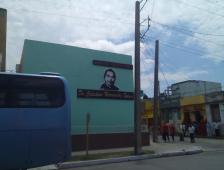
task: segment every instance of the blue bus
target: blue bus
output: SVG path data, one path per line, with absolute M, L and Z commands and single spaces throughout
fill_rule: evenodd
M 67 160 L 70 156 L 71 151 L 70 134 L 70 99 L 68 93 L 68 89 L 66 81 L 63 77 L 55 75 L 35 75 L 11 73 L 0 73 L 0 169 L 4 170 L 25 169 L 51 164 L 55 164 Z

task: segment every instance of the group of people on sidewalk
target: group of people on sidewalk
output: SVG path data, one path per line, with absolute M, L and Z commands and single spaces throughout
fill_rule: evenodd
M 162 136 L 164 142 L 169 142 L 170 140 L 169 136 L 171 136 L 173 143 L 174 141 L 175 132 L 175 128 L 174 124 L 170 123 L 172 124 L 167 123 L 163 123 L 161 126 L 161 129 L 160 127 Z
M 194 128 L 193 124 L 191 124 L 187 126 L 184 124 L 180 124 L 179 131 L 178 131 L 180 139 L 180 141 L 184 141 L 184 137 L 188 136 L 186 135 L 189 134 L 191 143 L 194 143 L 195 141 L 195 126 Z
M 176 129 L 174 124 L 172 123 L 162 123 L 161 128 L 160 128 L 163 141 L 166 142 L 170 142 L 170 138 L 171 136 L 173 143 L 174 141 L 174 137 L 176 134 Z M 185 138 L 188 134 L 190 138 L 190 140 L 193 144 L 195 141 L 195 127 L 191 124 L 187 126 L 184 124 L 180 124 L 180 127 L 178 129 L 178 134 L 180 138 L 180 141 L 184 141 L 184 136 Z
M 215 122 L 211 123 L 207 121 L 206 124 L 207 137 L 219 137 L 220 135 L 220 127 L 219 126 L 221 125 L 217 122 Z
M 196 134 L 200 136 L 201 135 L 203 135 L 200 132 L 200 126 L 196 123 L 195 122 L 191 123 L 182 123 L 176 126 L 172 123 L 167 123 L 163 122 L 161 125 L 160 130 L 162 137 L 163 141 L 166 142 L 170 142 L 170 137 L 173 142 L 174 142 L 174 137 L 176 134 L 180 137 L 180 141 L 184 141 L 184 137 L 188 136 L 190 137 L 190 141 L 193 143 L 195 142 L 195 138 Z M 219 124 L 216 122 L 211 123 L 206 120 L 205 123 L 205 135 L 207 134 L 208 137 L 219 137 L 220 135 L 220 131 Z M 177 134 L 176 131 L 176 127 L 177 129 Z

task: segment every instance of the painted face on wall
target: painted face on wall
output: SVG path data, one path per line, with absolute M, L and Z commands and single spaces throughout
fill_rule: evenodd
M 119 90 L 119 89 L 116 85 L 115 87 L 116 76 L 115 72 L 111 69 L 107 69 L 104 73 L 104 82 L 101 86 L 100 89 L 103 90 Z
M 105 83 L 108 85 L 106 86 L 110 86 L 109 87 L 114 85 L 115 81 L 115 76 L 113 72 L 111 71 L 107 71 L 105 77 Z

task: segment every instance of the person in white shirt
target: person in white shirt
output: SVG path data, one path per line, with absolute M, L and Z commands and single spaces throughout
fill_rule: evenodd
M 188 129 L 190 136 L 191 143 L 194 143 L 195 141 L 194 134 L 195 136 L 195 127 L 191 124 Z
M 207 136 L 210 137 L 212 136 L 212 127 L 210 122 L 208 121 L 207 120 L 206 126 Z

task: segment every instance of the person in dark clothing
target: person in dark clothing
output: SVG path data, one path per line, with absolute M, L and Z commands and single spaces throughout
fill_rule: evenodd
M 163 141 L 166 142 L 166 138 L 165 129 L 165 125 L 166 124 L 162 123 L 161 128 L 161 132 Z
M 164 126 L 164 131 L 165 137 L 169 143 L 170 140 L 169 139 L 169 126 L 167 122 Z
M 176 127 L 172 124 L 171 123 L 169 127 L 170 131 L 169 129 L 170 133 L 171 138 L 172 136 L 172 141 L 174 142 L 175 128 Z
M 116 76 L 115 72 L 111 69 L 107 69 L 106 71 L 105 69 L 104 78 L 105 82 L 101 85 L 100 89 L 103 90 L 119 90 L 119 88 L 114 85 L 116 80 Z

